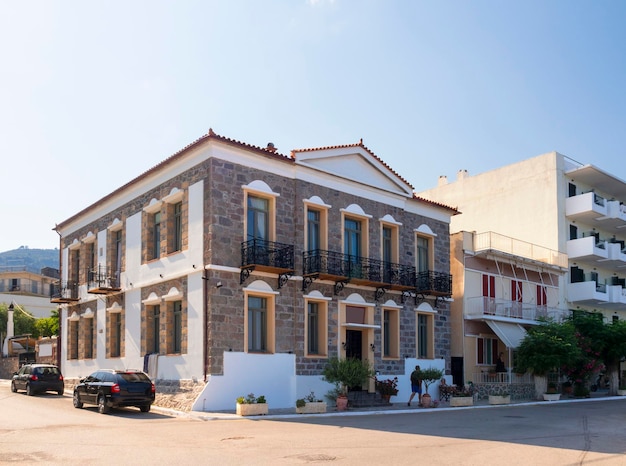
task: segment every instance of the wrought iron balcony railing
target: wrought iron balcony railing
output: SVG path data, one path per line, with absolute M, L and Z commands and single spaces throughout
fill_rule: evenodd
M 255 238 L 241 243 L 241 264 L 240 283 L 244 283 L 253 269 L 279 274 L 279 288 L 285 283 L 289 276 L 293 274 L 294 268 L 294 247 L 293 245 L 259 239 Z
M 331 280 L 336 282 L 336 292 L 349 282 L 377 287 L 377 298 L 386 288 L 406 291 L 415 289 L 416 271 L 415 267 L 331 251 L 317 249 L 303 252 L 303 286 L 304 290 L 316 278 Z
M 78 288 L 78 283 L 59 281 L 50 285 L 50 299 L 51 303 L 66 303 L 80 300 L 79 299 Z
M 97 267 L 88 270 L 88 287 L 87 289 L 88 293 L 97 294 L 105 294 L 120 291 L 119 277 L 119 273 L 104 265 L 98 265 Z
M 447 273 L 432 271 L 426 271 L 417 273 L 416 288 L 416 292 L 421 295 L 444 296 L 450 296 L 452 293 L 452 276 Z

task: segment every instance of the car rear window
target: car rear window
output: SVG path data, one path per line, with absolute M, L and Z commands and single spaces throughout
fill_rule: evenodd
M 38 368 L 34 368 L 33 372 L 38 375 L 44 375 L 42 376 L 51 375 L 58 375 L 59 371 L 57 367 L 36 367 Z
M 151 382 L 151 381 L 147 375 L 143 373 L 139 372 L 121 372 L 117 374 L 127 382 L 129 383 L 144 382 Z

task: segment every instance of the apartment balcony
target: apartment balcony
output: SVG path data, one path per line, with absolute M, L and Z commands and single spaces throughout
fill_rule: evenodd
M 78 287 L 78 283 L 71 283 L 60 281 L 50 285 L 50 302 L 53 303 L 60 304 L 74 302 L 79 301 Z
M 607 285 L 607 290 L 609 298 L 609 303 L 605 305 L 608 308 L 623 308 L 626 304 L 626 288 L 620 285 Z
M 568 263 L 568 259 L 566 254 L 548 248 L 493 232 L 483 232 L 472 235 L 472 245 L 464 245 L 465 249 L 473 251 L 476 255 L 493 254 L 509 258 L 513 258 L 517 261 L 526 261 L 530 263 L 538 263 L 542 266 L 551 266 L 557 268 L 567 269 Z
M 531 323 L 545 319 L 550 319 L 560 322 L 570 315 L 570 311 L 531 303 L 512 301 L 503 299 L 484 297 L 476 297 L 466 298 L 465 303 L 465 311 L 464 315 L 466 319 L 495 319 L 527 321 L 524 323 Z
M 241 243 L 241 251 L 240 284 L 243 284 L 253 270 L 278 274 L 279 276 L 278 289 L 283 286 L 294 271 L 294 246 L 292 245 L 258 239 L 253 239 Z
M 586 281 L 581 281 L 573 283 L 569 283 L 567 286 L 567 297 L 570 302 L 584 305 L 603 306 L 609 304 L 609 296 L 606 284 L 599 284 L 594 280 L 590 280 Z
M 119 283 L 119 273 L 114 272 L 110 267 L 99 265 L 92 269 L 88 270 L 88 275 L 87 292 L 91 294 L 108 294 L 118 292 L 121 290 Z
M 608 200 L 593 192 L 589 192 L 575 196 L 566 199 L 566 215 L 570 220 L 574 220 L 594 226 L 616 233 L 621 229 L 626 227 L 626 206 L 621 202 L 617 200 Z
M 332 251 L 322 250 L 303 251 L 303 289 L 306 289 L 313 280 L 318 279 L 334 281 L 336 294 L 348 282 L 377 288 L 377 297 L 383 294 L 385 289 L 415 292 L 416 288 L 416 271 L 414 267 L 368 258 L 350 255 Z
M 600 240 L 598 236 L 588 234 L 590 235 L 584 237 L 567 241 L 567 254 L 570 260 L 575 261 L 596 262 L 607 261 L 609 258 L 609 253 L 607 247 L 607 241 Z

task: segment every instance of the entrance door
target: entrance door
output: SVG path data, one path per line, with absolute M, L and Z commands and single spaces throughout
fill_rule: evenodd
M 453 384 L 458 385 L 456 386 L 461 387 L 464 385 L 463 362 L 463 357 L 451 357 L 451 372 L 453 379 Z
M 355 358 L 361 360 L 362 358 L 362 331 L 358 330 L 354 330 L 346 329 L 346 358 Z

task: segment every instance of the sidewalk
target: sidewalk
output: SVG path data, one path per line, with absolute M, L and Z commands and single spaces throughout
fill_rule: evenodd
M 474 400 L 473 406 L 461 407 L 450 407 L 448 402 L 441 402 L 437 408 L 421 408 L 415 403 L 410 407 L 404 402 L 397 402 L 383 408 L 379 407 L 363 408 L 350 408 L 345 411 L 337 411 L 335 407 L 329 406 L 327 413 L 317 414 L 295 414 L 295 408 L 269 409 L 269 414 L 260 416 L 238 416 L 234 410 L 210 412 L 195 411 L 191 412 L 181 412 L 153 405 L 151 410 L 164 414 L 192 418 L 205 421 L 216 420 L 261 420 L 318 417 L 338 417 L 372 415 L 415 414 L 439 411 L 467 409 L 486 409 L 519 406 L 526 406 L 550 403 L 572 403 L 594 401 L 611 400 L 615 401 L 626 400 L 626 397 L 612 396 L 607 396 L 607 391 L 592 392 L 590 398 L 562 398 L 558 401 L 522 400 L 513 400 L 507 405 L 490 405 L 488 399 Z

